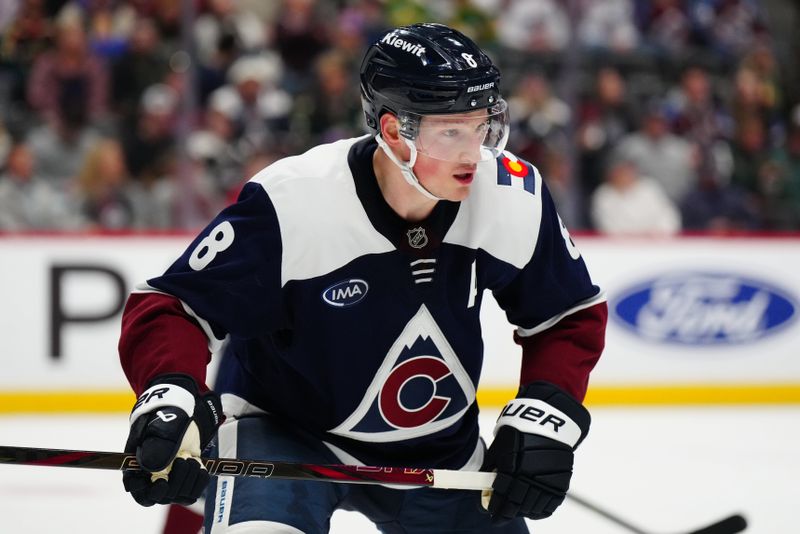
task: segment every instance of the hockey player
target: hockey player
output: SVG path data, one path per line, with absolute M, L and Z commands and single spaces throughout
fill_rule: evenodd
M 573 451 L 588 434 L 590 416 L 582 404 L 590 372 L 602 352 L 607 311 L 604 296 L 592 282 L 536 168 L 504 150 L 509 128 L 507 106 L 500 93 L 500 74 L 487 55 L 463 34 L 438 24 L 417 24 L 389 31 L 367 50 L 361 69 L 361 93 L 369 135 L 318 146 L 301 155 L 280 160 L 253 176 L 235 203 L 221 212 L 163 275 L 150 280 L 129 297 L 123 317 L 120 354 L 124 370 L 139 399 L 132 412 L 126 451 L 135 452 L 145 472 L 125 472 L 124 486 L 141 505 L 194 502 L 206 487 L 205 533 L 326 533 L 334 509 L 359 510 L 385 532 L 528 532 L 523 518 L 548 518 L 565 498 L 573 468 Z M 338 463 L 497 471 L 487 511 L 482 509 L 480 492 L 217 477 L 211 480 L 195 459 L 210 442 L 210 455 L 311 463 Z M 485 290 L 490 290 L 512 324 L 523 354 L 518 395 L 502 410 L 488 451 L 479 436 L 476 394 L 483 358 L 479 314 Z M 205 385 L 205 369 L 211 353 L 225 351 L 214 392 Z

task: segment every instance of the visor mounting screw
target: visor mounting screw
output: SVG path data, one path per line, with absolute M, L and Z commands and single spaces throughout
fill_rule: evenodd
M 488 98 L 488 101 L 490 104 L 494 102 L 494 97 L 490 95 Z
M 473 107 L 477 106 L 477 100 L 475 99 L 471 99 L 469 103 L 471 107 Z

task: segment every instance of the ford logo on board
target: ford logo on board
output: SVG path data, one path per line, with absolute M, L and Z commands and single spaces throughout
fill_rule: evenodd
M 774 332 L 795 318 L 797 305 L 790 295 L 766 283 L 732 274 L 700 272 L 667 274 L 640 284 L 622 293 L 613 306 L 614 316 L 625 326 L 641 336 L 653 340 L 673 343 L 698 345 L 729 344 L 752 341 Z
M 368 285 L 364 280 L 356 279 L 350 279 L 338 283 L 326 289 L 322 294 L 323 300 L 328 304 L 335 307 L 344 307 L 354 305 L 364 298 L 368 290 Z

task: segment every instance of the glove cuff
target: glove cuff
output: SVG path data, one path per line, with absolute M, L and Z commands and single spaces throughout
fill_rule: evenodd
M 591 419 L 588 411 L 580 403 L 558 387 L 547 382 L 534 382 L 521 387 L 516 398 L 509 402 L 499 416 L 494 431 L 495 435 L 502 426 L 510 426 L 524 433 L 539 435 L 566 444 L 575 450 L 588 433 Z
M 200 434 L 201 446 L 205 447 L 215 434 L 224 417 L 220 397 L 217 393 L 210 391 L 200 395 L 198 385 L 191 376 L 182 374 L 168 374 L 158 376 L 150 382 L 147 390 L 140 396 L 132 411 L 130 418 L 131 425 L 140 416 L 153 411 L 163 406 L 177 406 L 196 422 Z
M 194 393 L 178 385 L 166 382 L 159 382 L 152 385 L 139 396 L 132 410 L 129 420 L 131 426 L 141 416 L 152 412 L 165 406 L 176 407 L 180 409 L 186 413 L 188 417 L 192 417 L 195 410 L 196 398 Z

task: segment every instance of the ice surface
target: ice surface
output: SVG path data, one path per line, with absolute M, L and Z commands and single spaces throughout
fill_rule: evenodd
M 781 534 L 796 531 L 797 482 L 800 478 L 800 461 L 796 447 L 800 439 L 800 406 L 764 407 L 739 406 L 719 408 L 594 408 L 592 432 L 578 451 L 572 488 L 578 494 L 650 532 L 688 532 L 739 511 L 749 519 L 748 534 Z M 164 512 L 163 507 L 141 508 L 123 491 L 119 473 L 96 470 L 0 465 L 0 534 L 38 534 L 55 532 L 159 534 Z M 116 451 L 121 449 L 128 429 L 125 414 L 107 416 L 0 416 L 0 444 Z M 568 501 L 552 518 L 530 524 L 535 534 L 619 534 L 626 531 L 576 504 Z M 378 531 L 358 514 L 338 511 L 332 521 L 332 534 L 374 533 Z M 482 416 L 483 431 L 488 436 L 497 412 L 487 411 Z

